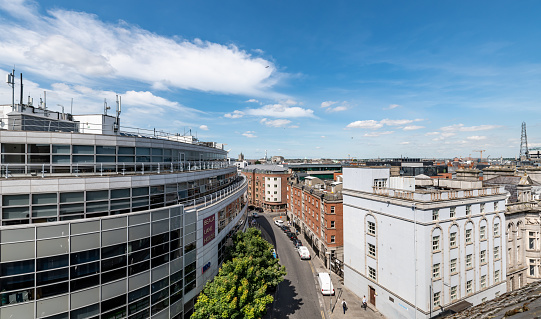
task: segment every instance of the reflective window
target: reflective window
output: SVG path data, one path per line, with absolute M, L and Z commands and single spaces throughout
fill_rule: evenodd
M 2 277 L 16 275 L 25 273 L 34 272 L 34 260 L 26 260 L 24 261 L 2 263 L 0 267 L 0 274 Z
M 41 258 L 37 259 L 36 266 L 37 264 L 37 270 L 39 271 L 53 269 L 68 266 L 69 261 L 69 257 L 66 253 L 66 255 L 62 255 L 50 257 Z
M 82 252 L 72 253 L 71 256 L 71 264 L 77 264 L 89 262 L 100 259 L 99 258 L 100 249 L 94 249 L 93 250 L 81 251 Z

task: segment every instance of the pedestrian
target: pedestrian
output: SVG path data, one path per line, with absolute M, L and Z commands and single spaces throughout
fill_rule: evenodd
M 366 312 L 367 304 L 366 296 L 363 296 L 362 302 L 362 306 L 365 310 Z
M 347 303 L 346 303 L 345 299 L 343 299 L 342 304 L 344 314 L 346 314 L 347 307 Z

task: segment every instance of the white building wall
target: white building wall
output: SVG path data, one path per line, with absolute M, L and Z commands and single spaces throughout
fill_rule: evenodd
M 441 304 L 445 307 L 463 299 L 475 304 L 481 303 L 483 298 L 492 299 L 497 292 L 505 293 L 505 260 L 504 215 L 503 211 L 494 210 L 494 201 L 499 201 L 499 207 L 503 207 L 505 195 L 485 197 L 465 198 L 435 202 L 417 202 L 372 194 L 373 179 L 386 178 L 381 169 L 360 169 L 344 168 L 344 239 L 345 285 L 361 297 L 365 296 L 369 297 L 369 286 L 376 288 L 376 309 L 389 318 L 415 318 L 414 304 L 421 310 L 417 314 L 417 318 L 425 318 L 440 312 L 431 309 L 433 292 L 440 292 Z M 377 221 L 376 236 L 367 235 L 367 216 Z M 451 229 L 457 232 L 457 248 L 451 249 L 449 245 L 449 234 Z M 377 243 L 376 259 L 368 256 L 368 243 Z M 466 244 L 465 237 L 466 223 L 472 230 L 473 244 Z M 457 258 L 457 273 L 451 275 L 449 270 L 451 258 Z M 440 278 L 432 280 L 433 264 L 440 264 Z M 377 277 L 375 281 L 369 278 L 368 266 L 377 267 Z M 435 235 L 439 236 L 439 251 L 432 252 L 432 239 Z M 473 268 L 466 270 L 465 261 L 466 255 L 472 253 Z M 466 280 L 473 280 L 473 294 L 466 295 Z M 450 287 L 456 285 L 458 289 L 457 299 L 451 302 Z M 479 240 L 479 231 L 482 224 L 486 225 L 486 240 Z M 500 246 L 499 260 L 494 260 L 493 249 L 496 244 Z M 494 237 L 494 219 L 498 220 L 500 236 Z M 486 263 L 480 264 L 480 250 L 486 250 Z M 500 269 L 500 279 L 498 284 L 494 280 L 494 269 Z M 486 288 L 482 289 L 480 279 L 482 275 L 487 275 Z M 433 221 L 433 209 L 438 209 L 439 215 L 438 221 Z M 471 205 L 471 216 L 466 216 L 466 205 Z M 451 207 L 455 207 L 456 217 L 450 218 Z M 485 213 L 481 214 L 479 205 L 485 202 Z M 357 187 L 351 192 L 351 187 Z M 367 193 L 355 193 L 361 191 Z
M 267 202 L 281 202 L 281 178 L 279 177 L 265 177 L 265 197 Z

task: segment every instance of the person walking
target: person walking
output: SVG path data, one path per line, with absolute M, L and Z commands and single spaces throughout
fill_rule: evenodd
M 366 296 L 363 296 L 362 302 L 362 306 L 365 310 L 366 312 L 367 304 Z
M 347 307 L 347 303 L 346 303 L 345 299 L 343 299 L 342 304 L 344 314 L 346 314 Z

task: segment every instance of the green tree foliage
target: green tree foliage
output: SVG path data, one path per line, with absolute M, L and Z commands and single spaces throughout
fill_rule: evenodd
M 238 232 L 234 238 L 234 245 L 230 252 L 230 259 L 224 263 L 212 282 L 208 282 L 199 297 L 195 306 L 195 310 L 191 317 L 192 319 L 215 318 L 260 318 L 265 313 L 267 304 L 273 302 L 273 296 L 266 294 L 269 287 L 275 287 L 286 276 L 285 267 L 279 264 L 277 259 L 273 258 L 271 251 L 272 245 L 261 238 L 261 231 L 251 228 L 246 233 Z

